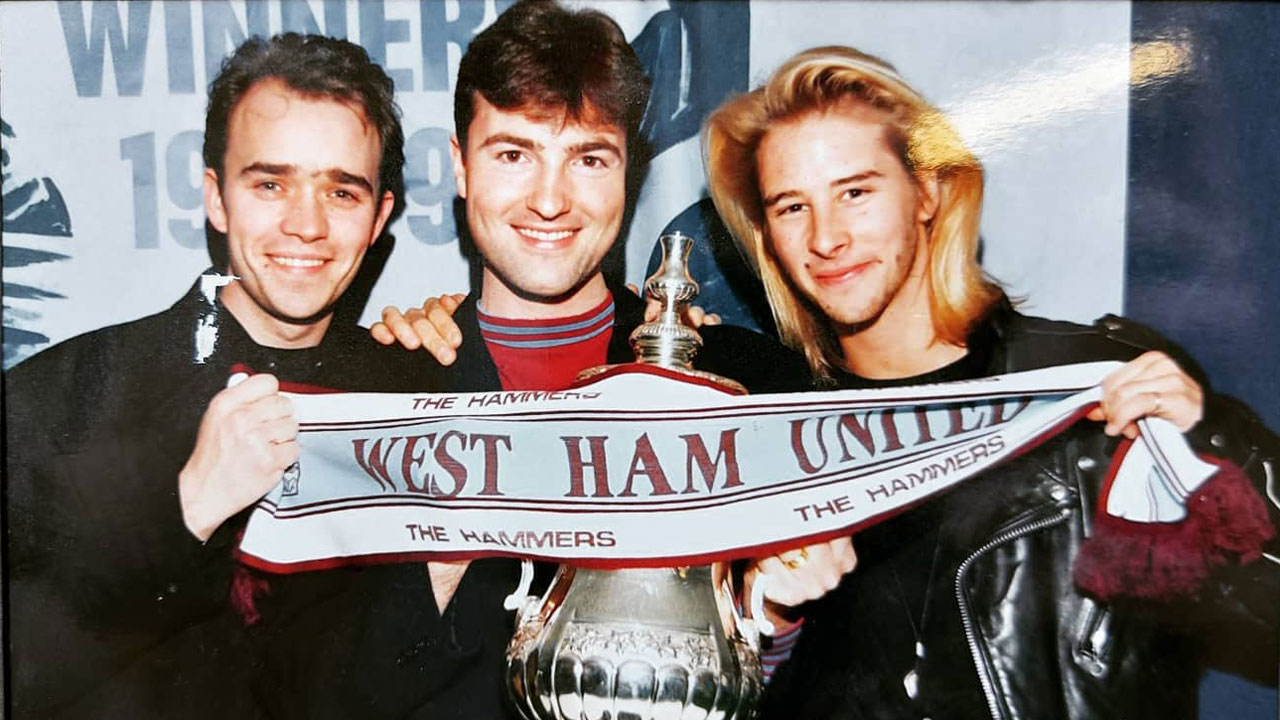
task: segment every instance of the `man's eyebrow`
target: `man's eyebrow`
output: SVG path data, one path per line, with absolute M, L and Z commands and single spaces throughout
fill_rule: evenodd
M 330 180 L 337 183 L 357 186 L 371 194 L 374 192 L 373 186 L 370 180 L 360 175 L 354 174 L 338 168 L 334 168 L 324 172 L 324 175 Z
M 830 183 L 830 187 L 836 187 L 851 183 L 860 182 L 871 179 L 884 177 L 882 173 L 876 170 L 866 170 L 846 177 L 835 180 Z
M 488 137 L 478 147 L 483 148 L 498 144 L 510 144 L 530 150 L 542 150 L 542 145 L 531 139 L 505 133 L 497 133 Z
M 298 170 L 297 165 L 261 162 L 255 162 L 243 168 L 240 172 L 241 176 L 259 174 L 279 177 L 295 174 Z M 371 194 L 373 193 L 373 183 L 367 178 L 347 171 L 340 168 L 333 168 L 316 173 L 322 175 L 330 181 L 342 184 L 354 185 L 363 189 Z
M 262 174 L 278 176 L 293 174 L 297 169 L 296 165 L 260 162 L 256 162 L 242 168 L 239 174 L 242 176 L 253 174 Z
M 861 182 L 872 179 L 883 177 L 883 173 L 876 170 L 867 170 L 831 181 L 828 185 L 833 188 L 839 187 L 847 184 Z M 762 201 L 762 207 L 766 208 L 771 207 L 786 199 L 800 195 L 797 190 L 784 190 L 765 197 Z
M 762 206 L 767 208 L 772 206 L 787 198 L 800 195 L 796 190 L 785 190 L 765 197 L 762 202 Z
M 602 139 L 594 139 L 575 144 L 569 148 L 570 155 L 582 155 L 602 151 L 609 152 L 620 158 L 622 157 L 622 153 L 619 147 L 610 141 Z

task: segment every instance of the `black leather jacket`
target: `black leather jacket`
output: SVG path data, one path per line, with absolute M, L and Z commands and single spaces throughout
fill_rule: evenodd
M 1195 718 L 1198 674 L 1204 660 L 1271 685 L 1276 683 L 1280 598 L 1280 542 L 1272 540 L 1263 559 L 1216 575 L 1197 600 L 1174 603 L 1100 603 L 1084 595 L 1072 582 L 1071 568 L 1081 542 L 1090 535 L 1097 500 L 1116 444 L 1093 423 L 1081 422 L 1050 442 L 944 494 L 941 500 L 894 519 L 909 532 L 937 533 L 914 563 L 933 561 L 924 590 L 912 598 L 898 578 L 907 566 L 892 559 L 905 535 L 859 533 L 855 538 L 860 564 L 835 591 L 805 608 L 806 626 L 790 661 L 780 668 L 765 697 L 763 718 L 979 718 Z M 1205 385 L 1199 370 L 1182 352 L 1148 329 L 1113 315 L 1086 326 L 1022 316 L 1005 304 L 970 339 L 970 351 L 984 354 L 987 375 L 1076 362 L 1129 359 L 1148 349 L 1164 350 Z M 1191 434 L 1197 450 L 1232 460 L 1251 476 L 1266 499 L 1274 525 L 1280 527 L 1280 490 L 1276 489 L 1280 442 L 1240 403 L 1208 393 L 1205 417 Z M 908 699 L 903 678 L 918 668 L 916 700 Z M 912 634 L 928 649 L 923 662 L 912 656 Z M 913 512 L 926 519 L 910 525 Z

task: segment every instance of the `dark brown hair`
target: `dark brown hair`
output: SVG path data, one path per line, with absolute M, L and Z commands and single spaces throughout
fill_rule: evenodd
M 649 81 L 639 60 L 618 25 L 605 14 L 592 10 L 571 11 L 549 0 L 525 0 L 508 9 L 493 24 L 473 39 L 460 63 L 454 99 L 455 126 L 460 145 L 465 148 L 468 128 L 474 116 L 475 93 L 502 110 L 565 111 L 568 120 L 608 123 L 623 129 L 627 139 L 629 164 L 639 164 L 644 154 L 638 135 L 649 94 Z
M 293 91 L 309 96 L 326 97 L 358 104 L 379 135 L 382 147 L 378 193 L 389 189 L 395 197 L 394 217 L 403 206 L 404 135 L 394 97 L 394 83 L 381 67 L 372 62 L 363 48 L 349 41 L 316 35 L 285 33 L 268 39 L 253 37 L 242 44 L 223 62 L 220 72 L 210 85 L 203 150 L 205 166 L 215 170 L 221 184 L 230 116 L 237 102 L 259 81 L 277 78 Z

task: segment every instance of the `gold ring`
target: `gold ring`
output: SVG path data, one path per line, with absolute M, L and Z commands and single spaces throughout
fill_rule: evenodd
M 809 556 L 805 548 L 799 548 L 797 554 L 790 557 L 784 557 L 780 555 L 779 558 L 787 568 L 794 570 L 803 566 L 808 562 Z
M 1155 400 L 1155 405 L 1151 413 L 1153 415 L 1157 415 L 1161 412 L 1162 406 L 1162 399 L 1161 395 L 1157 392 L 1153 392 L 1152 394 Z

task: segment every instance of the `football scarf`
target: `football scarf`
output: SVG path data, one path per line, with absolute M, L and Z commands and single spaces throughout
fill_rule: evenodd
M 301 459 L 254 510 L 239 549 L 244 562 L 265 571 L 288 572 L 358 563 L 509 555 L 607 567 L 687 565 L 768 554 L 848 533 L 887 517 L 1048 439 L 1084 416 L 1100 399 L 1099 382 L 1120 363 L 1088 363 L 954 383 L 883 389 L 764 395 L 735 395 L 700 377 L 645 365 L 618 365 L 588 383 L 563 391 L 502 391 L 462 394 L 297 394 L 292 397 L 300 424 Z M 1111 528 L 1176 526 L 1188 519 L 1188 502 L 1220 468 L 1195 456 L 1177 429 L 1161 419 L 1143 419 L 1139 440 L 1117 455 L 1103 504 Z M 1094 558 L 1094 572 L 1111 572 L 1105 547 Z M 1129 568 L 1140 577 L 1149 567 Z

